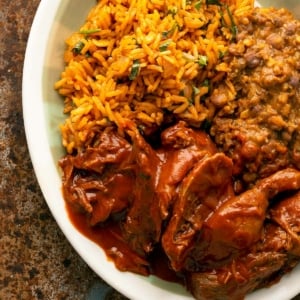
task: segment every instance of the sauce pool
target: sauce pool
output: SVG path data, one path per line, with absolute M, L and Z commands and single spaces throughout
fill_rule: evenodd
M 132 268 L 132 264 L 128 258 L 136 255 L 129 247 L 122 238 L 120 226 L 116 222 L 107 223 L 106 227 L 94 226 L 90 226 L 85 214 L 75 209 L 70 203 L 66 202 L 66 207 L 68 215 L 72 223 L 79 232 L 102 248 L 106 255 L 108 260 L 115 262 L 115 266 L 123 266 L 118 268 L 122 271 L 126 271 L 126 267 L 129 266 Z M 171 270 L 168 265 L 168 260 L 162 249 L 156 249 L 147 260 L 149 267 L 149 274 L 154 275 L 164 280 L 184 285 L 183 277 Z M 121 255 L 116 255 L 116 253 L 121 253 Z

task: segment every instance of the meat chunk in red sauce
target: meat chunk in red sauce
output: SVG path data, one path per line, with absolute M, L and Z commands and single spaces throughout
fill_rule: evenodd
M 107 220 L 111 214 L 119 212 L 127 208 L 133 187 L 135 182 L 134 171 L 130 160 L 132 151 L 132 145 L 109 128 L 100 135 L 98 147 L 89 148 L 86 151 L 75 156 L 68 155 L 60 160 L 59 164 L 63 172 L 63 190 L 64 198 L 71 203 L 89 213 L 90 217 L 90 224 L 94 225 L 100 222 Z
M 192 272 L 188 273 L 187 278 L 188 287 L 197 300 L 217 300 L 219 299 L 242 300 L 246 294 L 258 288 L 270 285 L 275 282 L 285 273 L 289 271 L 296 265 L 300 255 L 299 249 L 300 241 L 299 235 L 300 229 L 299 225 L 300 213 L 300 191 L 294 195 L 280 200 L 280 202 L 272 207 L 270 217 L 265 219 L 259 240 L 244 252 L 242 251 L 238 256 L 221 266 L 208 269 L 201 272 Z
M 123 235 L 125 239 L 135 251 L 142 255 L 148 254 L 152 251 L 155 244 L 157 244 L 160 238 L 162 220 L 159 208 L 158 198 L 156 191 L 157 177 L 160 172 L 162 162 L 157 154 L 149 144 L 144 139 L 138 132 L 133 138 L 133 159 L 135 166 L 135 182 L 132 191 L 132 201 L 129 207 L 125 222 L 122 227 L 123 229 Z
M 232 161 L 223 154 L 219 153 L 211 156 L 207 156 L 200 160 L 183 180 L 179 188 L 172 216 L 162 238 L 162 244 L 164 249 L 170 260 L 173 269 L 179 271 L 183 266 L 187 254 L 195 244 L 197 236 L 202 229 L 202 225 L 209 215 L 213 213 L 222 202 L 232 195 L 231 181 L 232 169 Z
M 206 133 L 188 128 L 185 122 L 180 122 L 162 132 L 161 137 L 161 146 L 155 150 L 138 131 L 127 140 L 119 136 L 111 127 L 103 132 L 93 147 L 89 148 L 84 152 L 73 156 L 69 155 L 60 161 L 60 165 L 64 173 L 63 188 L 65 198 L 69 201 L 85 210 L 90 217 L 90 225 L 106 221 L 113 214 L 124 211 L 125 217 L 122 221 L 122 226 L 123 237 L 138 254 L 144 256 L 150 253 L 155 245 L 160 241 L 163 221 L 167 218 L 172 208 L 178 187 L 181 182 L 199 160 L 214 153 L 216 148 Z
M 300 221 L 300 192 L 288 198 L 284 194 L 288 192 L 300 190 L 300 171 L 292 168 L 286 168 L 256 182 L 252 188 L 240 194 L 235 194 L 232 176 L 235 167 L 231 158 L 217 151 L 209 136 L 199 130 L 187 128 L 185 122 L 180 122 L 162 132 L 160 145 L 154 149 L 139 132 L 125 138 L 118 135 L 114 129 L 109 128 L 100 135 L 94 146 L 74 156 L 68 155 L 59 162 L 63 172 L 63 190 L 65 199 L 86 212 L 91 225 L 114 223 L 118 229 L 112 233 L 123 246 L 107 249 L 108 253 L 120 270 L 136 272 L 144 275 L 149 274 L 151 267 L 149 256 L 160 243 L 173 271 L 185 274 L 188 287 L 197 299 L 242 299 L 245 294 L 260 286 L 273 282 L 281 274 L 293 267 L 300 258 Z M 114 218 L 120 212 L 120 217 Z
M 270 214 L 272 219 L 287 233 L 290 238 L 290 240 L 286 248 L 289 253 L 296 256 L 300 256 L 300 191 L 294 195 L 280 202 L 270 210 Z
M 127 215 L 126 220 L 123 226 L 125 237 L 129 242 L 134 250 L 138 249 L 138 253 L 150 253 L 161 237 L 162 223 L 168 216 L 176 197 L 178 186 L 198 160 L 210 155 L 216 151 L 215 147 L 205 132 L 196 131 L 186 127 L 185 122 L 181 122 L 163 131 L 161 135 L 161 147 L 155 150 L 147 143 L 141 135 L 137 133 L 133 138 L 133 155 L 136 167 L 136 182 L 133 191 L 133 200 Z
M 159 205 L 163 219 L 166 219 L 169 214 L 169 209 L 173 204 L 178 187 L 184 178 L 197 162 L 206 156 L 209 156 L 216 152 L 216 148 L 207 134 L 201 131 L 197 131 L 187 127 L 184 122 L 179 122 L 179 123 L 165 130 L 161 135 L 161 139 L 162 149 L 158 150 L 163 157 L 164 163 L 160 173 L 157 185 L 157 191 L 159 198 Z
M 236 196 L 231 193 L 223 203 L 217 207 L 217 209 L 204 220 L 202 230 L 199 234 L 190 252 L 187 256 L 184 268 L 189 271 L 193 272 L 216 266 L 225 264 L 233 259 L 242 252 L 249 249 L 260 240 L 263 228 L 267 215 L 267 210 L 272 200 L 276 195 L 285 191 L 291 191 L 300 189 L 300 172 L 293 169 L 287 169 L 279 171 L 273 175 L 262 180 L 255 185 L 252 189 L 247 191 L 240 195 Z
M 215 269 L 198 273 L 189 273 L 187 276 L 188 288 L 197 300 L 243 300 L 246 294 L 258 287 L 257 285 L 276 272 L 278 272 L 285 262 L 285 255 L 280 253 L 272 252 L 263 252 L 255 255 L 249 254 L 239 260 L 234 260 L 229 264 L 218 269 Z

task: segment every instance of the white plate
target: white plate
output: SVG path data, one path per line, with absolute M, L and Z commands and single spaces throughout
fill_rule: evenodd
M 47 203 L 55 219 L 69 241 L 83 259 L 100 277 L 117 290 L 131 299 L 144 300 L 170 299 L 174 300 L 193 299 L 182 286 L 164 281 L 154 276 L 145 277 L 130 273 L 117 271 L 112 262 L 108 261 L 102 249 L 77 231 L 68 218 L 61 192 L 61 178 L 57 163 L 64 153 L 60 140 L 60 134 L 58 126 L 65 119 L 62 113 L 63 101 L 53 88 L 53 84 L 59 77 L 64 65 L 63 60 L 64 44 L 65 38 L 82 25 L 89 10 L 97 2 L 93 0 L 42 0 L 35 17 L 28 42 L 25 58 L 23 77 L 23 111 L 25 128 L 28 145 L 34 169 L 40 186 Z M 260 290 L 248 296 L 247 300 L 288 300 L 300 292 L 300 266 L 287 275 L 277 284 L 267 289 Z

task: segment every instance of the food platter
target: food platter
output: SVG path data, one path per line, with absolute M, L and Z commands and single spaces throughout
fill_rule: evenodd
M 76 251 L 95 272 L 109 284 L 126 296 L 131 299 L 145 300 L 156 299 L 193 299 L 188 292 L 180 285 L 162 280 L 154 276 L 145 277 L 127 272 L 121 272 L 116 269 L 113 262 L 109 261 L 101 248 L 78 232 L 69 220 L 61 190 L 61 175 L 57 162 L 64 154 L 64 150 L 61 145 L 61 139 L 58 125 L 64 121 L 63 108 L 63 102 L 53 87 L 54 82 L 59 78 L 60 73 L 64 66 L 63 57 L 65 47 L 64 40 L 82 24 L 90 8 L 96 3 L 92 0 L 81 1 L 77 0 L 70 0 L 62 1 L 56 0 L 50 1 L 42 0 L 39 7 L 33 23 L 27 47 L 23 75 L 23 111 L 26 134 L 29 150 L 36 175 L 46 201 L 59 226 Z M 262 289 L 247 296 L 247 299 L 273 299 L 288 300 L 300 292 L 298 281 L 300 274 L 300 265 L 290 273 L 284 276 L 278 284 L 266 289 Z

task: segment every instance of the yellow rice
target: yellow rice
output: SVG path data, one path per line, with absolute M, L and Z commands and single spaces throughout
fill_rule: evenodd
M 232 28 L 237 23 L 236 18 L 242 16 L 253 9 L 253 0 L 223 0 L 222 6 L 210 4 L 219 1 L 205 0 L 101 0 L 90 12 L 83 26 L 66 40 L 65 62 L 66 66 L 55 86 L 58 91 L 65 99 L 64 111 L 67 115 L 65 123 L 61 125 L 62 140 L 67 152 L 81 151 L 89 146 L 100 131 L 107 126 L 115 125 L 121 135 L 133 128 L 150 128 L 159 126 L 164 122 L 166 113 L 172 114 L 194 126 L 200 126 L 204 120 L 211 118 L 214 110 L 205 100 L 213 84 L 222 80 L 229 70 L 222 58 L 234 36 Z M 228 92 L 234 100 L 235 91 L 230 82 L 226 82 Z M 210 88 L 206 83 L 210 81 Z

